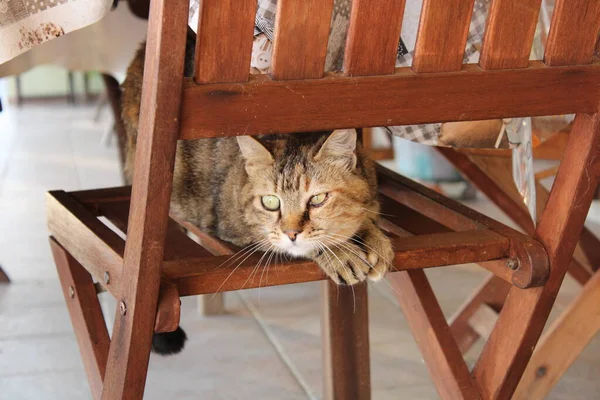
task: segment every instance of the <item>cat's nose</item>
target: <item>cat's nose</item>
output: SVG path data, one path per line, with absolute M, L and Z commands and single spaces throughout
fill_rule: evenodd
M 292 242 L 294 242 L 300 232 L 299 230 L 287 230 L 283 233 L 286 234 Z

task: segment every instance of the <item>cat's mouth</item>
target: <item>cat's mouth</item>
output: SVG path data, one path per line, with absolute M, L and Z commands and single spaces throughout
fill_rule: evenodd
M 299 240 L 293 242 L 288 240 L 286 241 L 282 240 L 273 244 L 287 254 L 294 257 L 309 257 L 313 254 L 315 250 L 315 246 L 311 243 L 304 241 L 297 241 Z

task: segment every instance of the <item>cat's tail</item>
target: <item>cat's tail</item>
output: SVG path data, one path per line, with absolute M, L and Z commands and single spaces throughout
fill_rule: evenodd
M 184 347 L 185 341 L 187 340 L 187 336 L 183 330 L 179 326 L 175 331 L 171 332 L 161 333 L 154 333 L 152 341 L 152 351 L 158 354 L 163 355 L 171 355 L 179 353 Z

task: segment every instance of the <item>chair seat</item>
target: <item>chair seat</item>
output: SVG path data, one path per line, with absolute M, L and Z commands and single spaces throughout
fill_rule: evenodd
M 381 208 L 381 226 L 391 238 L 395 252 L 395 271 L 473 263 L 478 263 L 514 285 L 524 288 L 543 284 L 548 272 L 547 257 L 541 244 L 535 240 L 436 193 L 387 169 L 379 167 L 379 184 Z M 231 256 L 241 250 L 206 233 L 187 222 L 171 217 L 168 225 L 162 276 L 163 280 L 175 285 L 180 296 L 187 296 L 267 286 L 288 284 L 326 279 L 326 275 L 312 261 L 304 260 L 278 261 L 270 263 L 268 275 L 256 267 L 262 254 Z M 72 192 L 56 191 L 48 193 L 48 225 L 52 235 L 71 254 L 108 290 L 118 297 L 125 245 L 131 193 L 130 186 L 96 190 Z M 196 236 L 196 240 L 186 234 L 186 230 Z

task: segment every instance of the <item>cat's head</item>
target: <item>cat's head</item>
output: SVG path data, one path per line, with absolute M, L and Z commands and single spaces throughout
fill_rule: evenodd
M 244 218 L 252 230 L 251 235 L 258 241 L 263 240 L 267 248 L 272 245 L 272 250 L 295 256 L 309 257 L 329 246 L 349 240 L 357 233 L 367 218 L 373 218 L 378 211 L 375 191 L 375 176 L 372 163 L 365 157 L 357 143 L 356 130 L 338 130 L 330 134 L 320 133 L 306 135 L 296 134 L 284 139 L 258 141 L 250 136 L 241 136 L 237 138 L 244 160 L 248 179 L 241 193 L 245 203 Z

